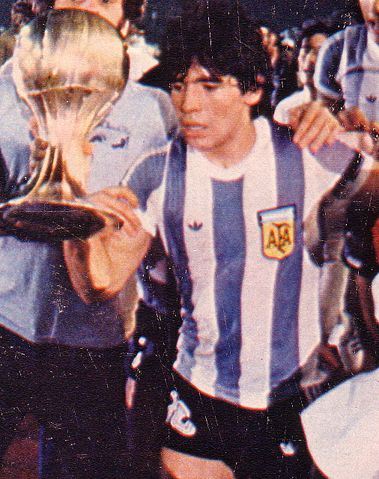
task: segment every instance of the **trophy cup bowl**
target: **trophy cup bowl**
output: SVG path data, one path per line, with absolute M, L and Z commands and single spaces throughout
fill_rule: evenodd
M 18 95 L 29 107 L 37 123 L 39 136 L 48 143 L 45 157 L 34 170 L 25 186 L 10 200 L 0 205 L 0 214 L 4 227 L 25 237 L 51 241 L 73 238 L 86 238 L 101 229 L 108 220 L 120 225 L 123 221 L 108 210 L 99 208 L 85 199 L 91 158 L 84 151 L 83 147 L 94 127 L 102 121 L 125 86 L 127 79 L 127 62 L 122 39 L 118 31 L 104 19 L 94 14 L 79 10 L 52 10 L 47 17 L 36 19 L 21 30 L 14 54 L 13 75 Z

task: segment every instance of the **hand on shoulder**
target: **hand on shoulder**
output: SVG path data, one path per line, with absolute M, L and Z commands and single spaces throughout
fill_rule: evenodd
M 334 143 L 338 135 L 343 129 L 338 120 L 321 101 L 312 101 L 293 108 L 289 113 L 289 125 L 295 132 L 293 139 L 294 143 L 301 149 L 308 147 L 315 154 L 323 145 L 330 145 Z

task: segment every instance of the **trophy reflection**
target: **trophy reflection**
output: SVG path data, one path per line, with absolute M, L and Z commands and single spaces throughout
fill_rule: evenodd
M 93 128 L 100 123 L 124 87 L 127 80 L 127 62 L 121 37 L 115 28 L 102 18 L 90 13 L 78 10 L 54 10 L 46 18 L 37 19 L 22 29 L 15 51 L 13 73 L 18 95 L 29 106 L 37 123 L 39 136 L 48 143 L 45 157 L 34 170 L 29 180 L 16 196 L 0 206 L 0 212 L 4 226 L 18 230 L 22 235 L 48 240 L 62 240 L 75 237 L 85 238 L 99 230 L 110 220 L 116 225 L 123 222 L 107 210 L 98 208 L 85 199 L 91 158 L 83 149 Z

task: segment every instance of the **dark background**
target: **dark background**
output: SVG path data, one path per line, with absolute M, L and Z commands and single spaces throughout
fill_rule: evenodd
M 342 9 L 347 10 L 356 8 L 357 0 L 239 0 L 243 3 L 246 4 L 256 18 L 258 18 L 268 25 L 279 31 L 292 26 L 300 26 L 303 20 L 317 16 L 329 15 L 333 11 L 337 9 Z M 180 0 L 149 0 L 145 23 L 150 40 L 157 41 L 163 32 L 165 21 L 168 15 L 176 15 L 179 11 Z M 0 25 L 6 26 L 9 21 L 9 10 L 13 0 L 0 0 Z

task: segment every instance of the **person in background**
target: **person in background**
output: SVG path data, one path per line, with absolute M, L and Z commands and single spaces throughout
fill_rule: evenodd
M 129 413 L 129 439 L 130 463 L 130 476 L 136 479 L 159 479 L 161 475 L 160 452 L 165 440 L 165 421 L 168 403 L 166 392 L 168 385 L 172 383 L 172 366 L 176 357 L 176 344 L 178 337 L 178 330 L 181 324 L 180 311 L 180 305 L 173 268 L 170 260 L 165 253 L 161 239 L 158 235 L 153 241 L 149 251 L 138 271 L 139 285 L 142 291 L 136 314 L 136 329 L 131 342 L 130 352 L 132 353 L 128 378 L 126 396 Z
M 374 251 L 370 244 L 378 211 L 377 198 L 378 177 L 373 174 L 355 198 L 347 194 L 344 187 L 332 188 L 315 207 L 312 224 L 319 224 L 322 238 L 320 294 L 321 327 L 324 344 L 335 350 L 336 364 L 343 373 L 343 377 L 371 368 L 377 363 L 377 340 L 371 339 L 378 334 L 373 306 L 378 295 L 378 286 L 370 269 L 375 263 Z M 327 39 L 321 48 L 314 76 L 314 83 L 321 101 L 329 107 L 344 128 L 361 136 L 363 147 L 377 158 L 378 123 L 379 113 L 378 105 L 379 43 L 379 0 L 361 0 L 359 4 L 365 23 L 351 26 Z M 361 162 L 357 160 L 351 171 L 342 180 L 342 186 L 354 175 Z M 324 384 L 332 383 L 324 374 Z M 315 239 L 320 236 L 315 231 L 311 236 Z M 332 297 L 327 294 L 330 290 L 336 291 Z
M 82 301 L 73 290 L 68 277 L 62 254 L 62 244 L 27 240 L 3 232 L 0 238 L 0 455 L 3 455 L 14 434 L 15 427 L 25 414 L 32 413 L 38 420 L 41 432 L 40 457 L 40 477 L 46 479 L 115 479 L 126 477 L 128 469 L 127 426 L 125 404 L 125 375 L 124 364 L 128 349 L 127 338 L 134 330 L 135 289 L 132 281 L 112 300 L 89 305 Z M 166 141 L 167 133 L 160 106 L 152 90 L 131 83 L 127 85 L 105 119 L 91 134 L 92 156 L 88 190 L 118 184 L 131 164 L 147 149 L 156 148 Z M 17 189 L 29 172 L 30 114 L 16 93 L 12 77 L 12 58 L 0 76 L 0 140 L 1 196 L 4 201 Z M 33 9 L 41 14 L 48 8 L 72 8 L 84 10 L 104 17 L 122 33 L 126 33 L 129 20 L 135 20 L 141 13 L 144 0 L 85 1 L 69 0 L 43 1 L 34 0 Z
M 295 107 L 317 99 L 317 92 L 313 80 L 316 62 L 321 46 L 328 37 L 334 32 L 331 26 L 321 21 L 317 21 L 302 31 L 298 43 L 299 45 L 297 57 L 297 81 L 300 89 L 280 102 L 276 107 L 274 114 L 274 120 L 282 124 L 289 124 L 289 111 Z
M 16 40 L 16 36 L 22 27 L 31 20 L 34 16 L 32 8 L 32 0 L 17 0 L 12 4 L 11 11 L 11 27 L 0 34 L 0 66 L 2 65 L 12 56 Z
M 353 25 L 334 35 L 323 45 L 316 68 L 314 82 L 319 95 L 322 100 L 338 117 L 343 126 L 349 130 L 367 131 L 370 135 L 377 135 L 379 118 L 379 84 L 378 80 L 379 72 L 379 0 L 360 0 L 359 3 L 365 24 Z

